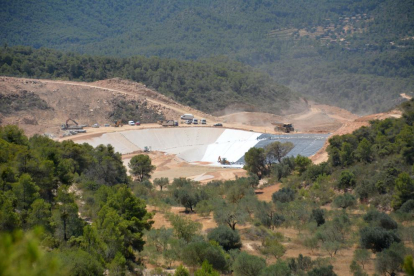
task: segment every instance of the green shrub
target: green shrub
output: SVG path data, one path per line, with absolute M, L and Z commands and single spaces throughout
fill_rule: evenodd
M 259 275 L 266 266 L 266 263 L 264 259 L 256 256 L 250 255 L 249 254 L 245 252 L 241 252 L 234 261 L 233 266 L 234 275 L 237 276 L 248 276 Z
M 212 230 L 208 235 L 208 239 L 216 241 L 219 244 L 227 251 L 233 249 L 237 249 L 241 248 L 242 244 L 241 243 L 240 236 L 237 230 L 233 230 L 226 226 L 222 225 Z
M 313 209 L 312 212 L 310 219 L 316 221 L 317 225 L 318 226 L 323 225 L 325 222 L 325 217 L 324 219 L 325 211 L 323 209 L 319 209 Z
M 275 275 L 280 276 L 289 276 L 291 275 L 291 271 L 289 267 L 286 262 L 280 261 L 279 261 L 275 264 L 271 265 L 267 267 L 261 271 L 260 276 L 271 276 Z
M 338 275 L 333 271 L 333 266 L 331 265 L 327 266 L 326 266 L 318 268 L 314 268 L 313 270 L 309 271 L 307 275 L 310 276 L 334 276 Z
M 282 188 L 282 189 L 276 192 L 272 195 L 272 199 L 275 203 L 277 202 L 286 203 L 294 200 L 295 196 L 295 191 L 289 188 Z
M 380 252 L 390 247 L 392 243 L 396 242 L 400 242 L 401 240 L 397 234 L 392 230 L 387 230 L 381 227 L 364 227 L 360 232 L 360 241 L 361 247 L 366 249 L 370 249 L 374 252 Z
M 334 199 L 333 203 L 335 207 L 345 209 L 349 207 L 352 207 L 356 205 L 356 200 L 354 196 L 348 193 L 339 196 Z
M 198 242 L 194 242 L 190 243 L 183 249 L 182 254 L 182 261 L 189 266 L 201 266 L 206 259 L 213 267 L 215 269 L 222 271 L 226 270 L 227 266 L 227 261 L 222 248 L 217 244 L 215 245 L 211 243 L 202 241 Z
M 356 182 L 355 175 L 351 172 L 347 170 L 345 170 L 341 172 L 341 174 L 340 179 L 338 183 L 338 188 L 341 189 L 345 190 L 346 189 L 355 187 Z
M 398 227 L 397 223 L 391 218 L 388 214 L 379 212 L 376 210 L 371 210 L 366 214 L 364 216 L 364 221 L 368 222 L 369 223 L 373 226 L 378 226 L 388 230 L 397 229 Z
M 406 201 L 400 208 L 398 211 L 400 212 L 407 213 L 414 213 L 414 199 L 413 199 Z
M 190 276 L 190 274 L 188 270 L 189 269 L 187 269 L 182 265 L 181 265 L 177 267 L 175 271 L 174 276 Z

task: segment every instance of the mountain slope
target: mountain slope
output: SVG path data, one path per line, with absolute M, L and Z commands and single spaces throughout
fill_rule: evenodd
M 242 64 L 223 58 L 210 59 L 198 62 L 153 58 L 148 58 L 137 56 L 129 58 L 107 58 L 92 56 L 86 56 L 70 53 L 66 54 L 58 51 L 44 49 L 36 50 L 26 47 L 8 47 L 0 49 L 0 74 L 11 76 L 93 81 L 116 77 L 127 79 L 143 83 L 163 94 L 181 103 L 211 114 L 220 114 L 237 111 L 252 111 L 267 112 L 276 114 L 291 113 L 296 113 L 307 109 L 307 104 L 288 88 L 278 84 L 267 75 Z
M 83 53 L 125 57 L 134 55 L 155 56 L 183 59 L 197 59 L 220 55 L 249 64 L 269 73 L 276 81 L 317 101 L 340 106 L 357 113 L 379 112 L 389 108 L 398 102 L 400 93 L 408 93 L 414 90 L 414 61 L 413 57 L 414 41 L 414 6 L 411 0 L 346 0 L 342 1 L 322 0 L 282 0 L 277 2 L 268 0 L 244 1 L 240 0 L 224 1 L 213 0 L 203 1 L 165 1 L 122 1 L 106 0 L 97 2 L 92 0 L 59 2 L 48 0 L 38 2 L 1 0 L 0 23 L 2 27 L 0 42 L 10 45 L 30 45 L 36 48 L 47 47 Z

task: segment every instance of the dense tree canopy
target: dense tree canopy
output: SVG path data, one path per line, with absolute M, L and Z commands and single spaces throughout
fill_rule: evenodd
M 384 110 L 394 105 L 400 98 L 399 94 L 413 91 L 413 25 L 414 9 L 410 0 L 368 0 L 318 1 L 291 0 L 275 1 L 266 0 L 222 2 L 217 0 L 199 1 L 151 1 L 147 2 L 125 1 L 121 3 L 111 0 L 99 1 L 75 1 L 60 3 L 50 0 L 39 3 L 17 0 L 2 3 L 3 8 L 0 12 L 0 23 L 3 27 L 0 36 L 0 44 L 32 46 L 36 48 L 47 47 L 97 55 L 125 57 L 139 55 L 191 60 L 223 55 L 256 67 L 271 74 L 277 81 L 305 95 L 327 103 L 338 105 L 362 113 Z M 164 72 L 150 68 L 154 74 L 152 86 L 160 90 L 156 83 L 170 77 Z M 46 66 L 48 70 L 41 75 L 45 77 L 60 68 L 50 59 Z M 0 66 L 4 74 L 15 68 L 10 57 L 5 56 L 6 66 Z M 63 65 L 76 74 L 80 73 L 77 63 L 70 62 Z M 28 72 L 36 70 L 30 61 L 25 61 L 21 67 Z M 107 66 L 100 66 L 96 71 L 98 75 L 105 75 Z M 178 78 L 171 83 L 175 86 L 184 79 Z M 127 71 L 136 70 L 138 66 L 126 67 Z M 197 101 L 200 94 L 191 98 L 189 102 Z M 206 82 L 200 82 L 197 86 L 206 87 Z M 185 90 L 185 94 L 192 92 L 193 88 Z M 226 75 L 221 73 L 218 79 Z
M 10 275 L 10 265 L 15 264 L 17 257 L 21 259 L 16 267 L 14 273 L 31 275 L 38 274 L 38 268 L 45 274 L 67 273 L 71 275 L 101 274 L 106 268 L 124 273 L 127 267 L 133 268 L 136 263 L 136 252 L 144 250 L 143 231 L 151 228 L 151 214 L 147 213 L 145 203 L 134 195 L 126 185 L 129 181 L 119 153 L 114 152 L 113 147 L 101 145 L 95 148 L 86 144 L 82 145 L 76 144 L 71 141 L 57 142 L 45 137 L 36 135 L 28 139 L 17 127 L 9 125 L 0 128 L 0 235 L 5 252 L 12 250 L 16 252 L 2 257 L 1 274 Z M 79 209 L 77 196 L 72 192 L 81 189 L 87 200 Z M 38 227 L 43 227 L 43 234 L 35 235 L 20 231 L 37 231 Z M 39 243 L 51 253 L 45 253 L 37 247 Z M 84 207 L 90 205 L 93 212 L 87 212 Z

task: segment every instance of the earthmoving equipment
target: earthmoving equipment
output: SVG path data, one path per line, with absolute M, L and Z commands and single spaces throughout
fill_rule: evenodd
M 116 121 L 114 123 L 115 125 L 113 126 L 118 127 L 122 127 L 123 125 L 121 120 Z
M 286 132 L 284 133 L 289 133 L 294 131 L 293 125 L 290 123 L 272 123 L 272 125 L 276 125 L 275 126 L 274 130 L 277 131 Z
M 223 157 L 222 159 L 219 155 L 218 160 L 218 162 L 223 165 L 230 165 L 230 162 L 225 158 Z
M 158 121 L 158 125 L 159 124 L 165 127 L 170 126 L 178 126 L 178 121 L 171 120 L 167 120 L 165 121 Z
M 65 124 L 62 124 L 61 129 L 64 130 L 83 129 L 84 126 L 82 124 L 81 126 L 74 120 L 70 118 L 66 120 Z M 69 122 L 71 121 L 76 125 L 69 125 Z

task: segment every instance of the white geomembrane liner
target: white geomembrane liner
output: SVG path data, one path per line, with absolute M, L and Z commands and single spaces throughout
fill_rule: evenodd
M 226 129 L 221 136 L 217 139 L 215 143 L 208 145 L 204 155 L 201 161 L 210 162 L 217 162 L 219 156 L 226 159 L 231 162 L 235 162 L 239 160 L 249 149 L 255 146 L 258 142 L 257 138 L 262 134 L 260 133 L 250 132 L 230 129 Z
M 180 158 L 188 162 L 197 162 L 195 161 L 209 162 L 214 166 L 220 166 L 218 162 L 218 157 L 225 158 L 230 162 L 237 162 L 231 166 L 242 166 L 244 154 L 252 147 L 263 147 L 270 143 L 278 140 L 283 141 L 291 141 L 295 144 L 295 148 L 288 154 L 293 155 L 301 154 L 305 156 L 309 156 L 313 154 L 322 147 L 324 142 L 328 135 L 321 137 L 313 135 L 294 134 L 290 135 L 274 135 L 240 130 L 206 127 L 196 127 L 172 128 L 160 128 L 142 129 L 103 134 L 99 137 L 94 137 L 83 140 L 77 141 L 77 143 L 88 143 L 95 147 L 101 144 L 105 145 L 110 144 L 115 148 L 115 151 L 125 154 L 145 149 L 143 147 L 151 147 L 151 150 L 165 152 L 171 154 L 175 154 Z

